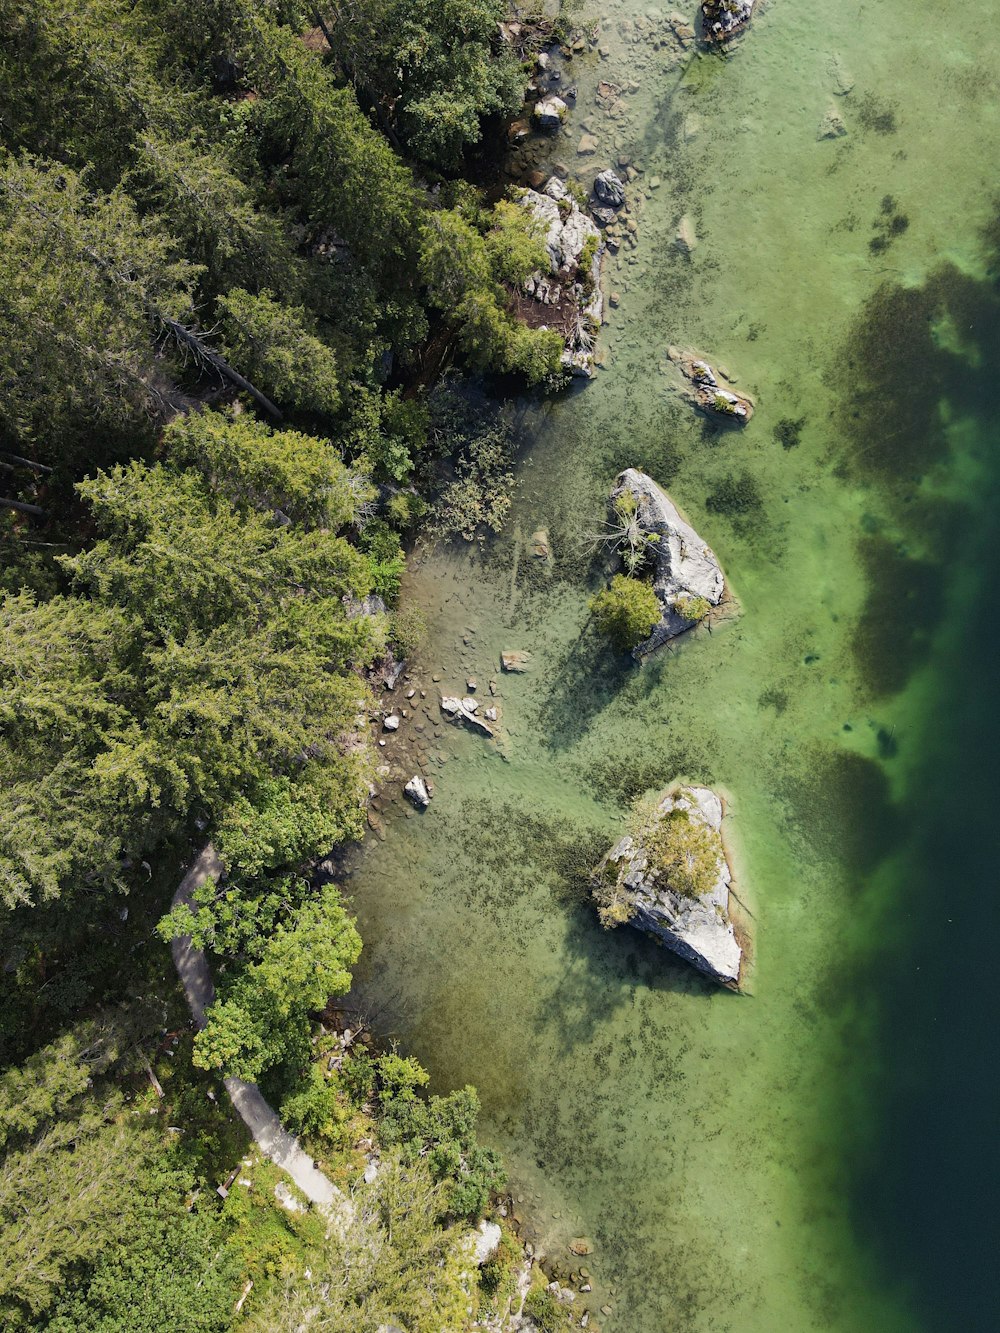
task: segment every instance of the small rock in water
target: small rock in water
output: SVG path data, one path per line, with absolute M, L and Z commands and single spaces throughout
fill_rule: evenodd
M 835 139 L 847 135 L 847 130 L 843 120 L 837 108 L 831 105 L 828 109 L 818 128 L 817 135 L 817 140 Z
M 541 560 L 548 560 L 551 555 L 548 531 L 541 527 L 533 533 L 528 543 L 530 554 L 535 558 Z
M 486 709 L 484 715 L 487 720 L 491 722 L 497 721 L 498 717 L 498 711 L 496 707 L 491 707 Z
M 511 673 L 522 673 L 528 671 L 532 653 L 522 650 L 503 650 L 501 654 L 501 664 L 503 671 Z
M 593 1253 L 593 1246 L 589 1239 L 585 1237 L 576 1237 L 571 1240 L 569 1247 L 572 1254 L 579 1256 L 585 1256 Z
M 577 149 L 578 155 L 591 155 L 597 152 L 598 146 L 598 140 L 591 134 L 583 134 L 580 140 Z
M 599 174 L 594 181 L 594 193 L 601 204 L 613 208 L 619 208 L 625 201 L 625 191 L 623 182 L 612 170 L 608 169 Z
M 461 703 L 464 710 L 471 713 L 475 713 L 478 708 L 478 700 L 470 696 L 468 696 L 462 699 Z
M 386 717 L 383 722 L 384 729 L 391 732 L 397 730 L 400 725 L 400 716 L 393 714 Z
M 473 678 L 468 678 L 467 681 L 467 688 L 470 692 L 474 692 L 477 688 L 477 681 Z
M 555 130 L 559 128 L 568 109 L 566 104 L 560 97 L 550 96 L 536 103 L 533 112 L 533 116 L 537 125 L 542 129 Z
M 431 799 L 424 779 L 416 774 L 404 787 L 404 791 L 416 807 L 423 809 L 429 805 Z
M 414 698 L 417 692 L 412 688 L 407 692 L 405 697 L 409 700 Z
M 675 244 L 682 253 L 690 255 L 696 247 L 698 243 L 694 222 L 689 214 L 685 214 L 681 218 L 675 238 Z

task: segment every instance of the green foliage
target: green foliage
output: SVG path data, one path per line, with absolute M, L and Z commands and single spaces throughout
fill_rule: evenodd
M 152 1126 L 118 1115 L 115 1097 L 86 1105 L 77 1117 L 60 1121 L 23 1150 L 9 1154 L 0 1167 L 0 1245 L 6 1261 L 0 1274 L 0 1323 L 10 1329 L 43 1327 L 64 1333 L 91 1330 L 107 1333 L 180 1327 L 209 1331 L 226 1329 L 235 1293 L 236 1272 L 212 1214 L 184 1206 L 195 1182 L 171 1164 Z M 135 1309 L 135 1290 L 143 1290 L 142 1311 Z M 169 1250 L 172 1262 L 163 1269 L 163 1255 Z
M 107 195 L 89 189 L 84 176 L 54 162 L 8 160 L 0 169 L 0 224 L 6 241 L 0 253 L 0 320 L 18 334 L 0 342 L 0 416 L 22 449 L 34 449 L 51 464 L 61 464 L 69 450 L 77 457 L 92 447 L 94 429 L 143 433 L 148 419 L 162 410 L 163 400 L 157 385 L 149 313 L 151 305 L 179 315 L 188 309 L 195 267 L 178 257 L 176 245 L 155 220 L 140 219 L 130 199 L 119 187 Z
M 73 1102 L 89 1088 L 94 1078 L 105 1072 L 121 1055 L 123 1039 L 128 1035 L 126 1025 L 111 1014 L 105 1014 L 96 1019 L 84 1021 L 29 1057 L 21 1067 L 14 1067 L 0 1075 L 0 1149 L 35 1132 L 38 1128 L 60 1117 Z
M 287 1059 L 300 1058 L 308 1047 L 309 1013 L 322 1009 L 331 997 L 345 993 L 351 985 L 350 969 L 360 956 L 361 942 L 353 923 L 344 910 L 336 886 L 328 885 L 314 898 L 306 901 L 292 917 L 260 942 L 258 960 L 243 969 L 207 1013 L 207 1025 L 195 1040 L 194 1063 L 202 1068 L 215 1069 L 255 1082 L 261 1073 Z
M 506 1308 L 515 1290 L 514 1274 L 517 1268 L 524 1260 L 524 1251 L 517 1238 L 502 1224 L 500 1241 L 495 1252 L 480 1268 L 479 1282 L 481 1291 L 495 1311 L 500 1312 Z
M 348 471 L 327 442 L 289 430 L 276 432 L 247 414 L 232 417 L 203 410 L 175 418 L 163 434 L 164 450 L 174 463 L 199 470 L 213 493 L 224 495 L 238 511 L 268 514 L 280 509 L 292 522 L 339 529 L 354 519 L 359 500 L 366 494 L 362 479 Z
M 496 42 L 498 24 L 508 16 L 505 0 L 363 0 L 352 9 L 350 22 L 343 22 L 338 6 L 328 3 L 319 7 L 328 17 L 334 55 L 356 85 L 373 101 L 382 120 L 400 137 L 411 155 L 448 170 L 458 166 L 463 147 L 480 140 L 482 116 L 515 111 L 523 98 L 524 74 L 512 52 Z
M 442 1214 L 475 1220 L 481 1215 L 491 1194 L 501 1188 L 506 1180 L 498 1154 L 479 1145 L 474 1134 L 480 1105 L 474 1088 L 468 1087 L 445 1096 L 419 1096 L 429 1077 L 415 1060 L 390 1052 L 374 1058 L 366 1052 L 358 1052 L 345 1065 L 344 1080 L 354 1099 L 374 1104 L 381 1140 L 387 1146 L 398 1146 L 406 1162 L 424 1159 L 434 1180 L 442 1187 Z
M 454 328 L 459 345 L 471 366 L 521 374 L 531 385 L 558 371 L 563 347 L 562 336 L 553 330 L 534 330 L 517 321 L 508 309 L 510 294 L 504 282 L 519 282 L 533 269 L 548 264 L 537 238 L 535 223 L 527 211 L 501 201 L 493 211 L 493 225 L 486 236 L 456 210 L 442 209 L 432 214 L 421 229 L 420 270 L 431 304 L 444 312 Z
M 346 1150 L 352 1146 L 357 1117 L 336 1079 L 327 1078 L 319 1064 L 310 1065 L 308 1077 L 281 1102 L 281 1121 L 294 1132 L 302 1134 L 335 1150 Z
M 660 533 L 646 531 L 641 520 L 637 500 L 630 492 L 625 491 L 614 501 L 612 521 L 604 525 L 605 529 L 597 539 L 601 545 L 607 546 L 621 557 L 629 575 L 634 577 L 647 566 L 654 548 L 660 542 Z
M 673 604 L 673 608 L 679 615 L 692 622 L 698 622 L 708 615 L 712 608 L 708 600 L 702 597 L 683 594 L 676 598 Z
M 390 618 L 389 640 L 398 659 L 406 659 L 414 656 L 422 644 L 427 630 L 426 619 L 416 606 L 408 605 L 394 612 Z
M 372 590 L 380 596 L 390 605 L 395 605 L 399 597 L 401 577 L 405 570 L 405 558 L 399 536 L 381 519 L 371 519 L 365 524 L 360 536 L 360 546 L 367 556 L 369 561 Z
M 86 877 L 92 886 L 121 884 L 121 859 L 144 854 L 196 807 L 209 812 L 224 828 L 252 822 L 246 802 L 282 822 L 341 836 L 357 829 L 359 796 L 369 768 L 363 749 L 344 743 L 365 703 L 353 666 L 382 650 L 384 633 L 376 618 L 347 619 L 343 598 L 364 595 L 370 586 L 368 560 L 326 528 L 277 523 L 256 508 L 242 508 L 210 489 L 203 472 L 133 463 L 80 484 L 102 537 L 79 555 L 63 560 L 81 595 L 38 604 L 28 595 L 8 596 L 0 605 L 0 715 L 9 723 L 0 747 L 0 771 L 9 798 L 0 813 L 0 887 L 9 903 L 53 896 Z M 227 468 L 223 482 L 242 505 L 272 510 L 288 499 L 287 471 L 305 452 L 322 475 L 331 475 L 323 446 L 292 437 L 292 456 L 281 460 L 279 436 L 263 436 L 264 461 L 253 463 L 253 434 L 240 432 L 232 449 L 223 448 L 204 419 L 180 429 L 184 449 L 204 448 L 202 466 Z M 333 796 L 330 807 L 346 818 L 335 828 L 334 821 L 321 821 L 319 800 Z M 304 784 L 280 801 L 271 779 Z M 282 482 L 280 495 L 262 489 L 268 475 Z
M 686 897 L 700 897 L 712 890 L 718 878 L 721 853 L 718 835 L 700 819 L 692 817 L 686 808 L 676 807 L 655 819 L 642 835 L 642 842 L 650 855 L 651 863 L 675 892 Z
M 612 578 L 610 587 L 591 598 L 589 606 L 599 631 L 609 637 L 616 646 L 624 650 L 630 650 L 647 638 L 660 618 L 659 604 L 651 584 L 630 577 L 617 575 Z
M 529 1291 L 524 1304 L 524 1313 L 530 1316 L 541 1333 L 557 1333 L 567 1327 L 567 1314 L 556 1298 L 554 1293 L 543 1287 L 535 1286 Z
M 245 1326 L 249 1333 L 350 1333 L 394 1325 L 414 1333 L 462 1333 L 469 1325 L 469 1256 L 462 1227 L 441 1227 L 442 1194 L 422 1161 L 404 1163 L 390 1155 L 382 1161 L 376 1181 L 357 1190 L 353 1198 L 354 1220 L 346 1233 L 337 1227 L 329 1228 L 323 1244 L 312 1249 L 257 1305 Z
M 355 384 L 351 386 L 348 403 L 348 420 L 344 435 L 344 444 L 347 454 L 373 475 L 399 482 L 405 481 L 411 472 L 414 460 L 426 441 L 427 423 L 427 409 L 419 399 L 404 400 L 398 391 L 382 394 L 362 385 Z
M 228 359 L 248 379 L 279 403 L 309 413 L 330 416 L 336 412 L 340 399 L 336 361 L 333 351 L 316 334 L 314 322 L 304 308 L 282 304 L 268 290 L 255 295 L 241 288 L 233 288 L 219 300 Z

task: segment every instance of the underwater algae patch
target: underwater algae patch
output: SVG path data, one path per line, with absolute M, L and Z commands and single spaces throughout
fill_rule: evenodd
M 843 866 L 846 873 L 841 879 L 854 892 L 862 891 L 862 881 L 896 845 L 901 833 L 900 817 L 892 801 L 887 777 L 879 762 L 857 753 L 816 743 L 803 749 L 797 768 L 783 773 L 774 786 L 774 793 L 783 806 L 783 822 L 788 837 L 808 848 L 815 857 Z
M 915 484 L 931 467 L 947 456 L 948 444 L 941 408 L 943 400 L 975 403 L 984 392 L 979 367 L 985 359 L 997 364 L 1000 300 L 992 283 L 975 279 L 948 262 L 936 268 L 919 287 L 885 282 L 863 305 L 829 377 L 840 403 L 836 423 L 848 468 L 860 478 L 896 488 Z M 948 329 L 961 330 L 960 343 L 941 335 Z
M 899 543 L 880 534 L 862 536 L 857 543 L 858 554 L 867 576 L 867 594 L 854 634 L 854 651 L 863 681 L 874 696 L 884 696 L 901 690 L 929 651 L 935 627 L 941 623 L 944 580 L 942 566 L 911 556 Z

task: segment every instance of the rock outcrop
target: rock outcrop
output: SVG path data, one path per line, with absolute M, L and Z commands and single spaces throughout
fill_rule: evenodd
M 554 328 L 563 335 L 565 342 L 562 364 L 571 373 L 590 378 L 594 372 L 594 349 L 603 314 L 600 274 L 604 245 L 596 224 L 583 213 L 558 176 L 551 176 L 542 192 L 526 189 L 521 196 L 521 202 L 544 227 L 544 244 L 549 260 L 549 273 L 533 273 L 524 285 L 523 293 L 530 301 L 530 306 L 520 312 L 534 328 Z
M 754 404 L 750 397 L 736 392 L 721 369 L 712 367 L 706 359 L 696 353 L 670 346 L 667 350 L 668 359 L 677 365 L 686 382 L 685 392 L 695 407 L 717 420 L 739 426 L 746 425 L 753 416 Z
M 453 696 L 443 696 L 441 700 L 441 710 L 452 721 L 465 724 L 474 730 L 478 730 L 491 737 L 495 734 L 488 723 L 478 716 L 478 701 L 470 696 L 460 699 Z
M 703 0 L 702 7 L 703 30 L 706 40 L 716 43 L 724 43 L 741 31 L 749 24 L 757 0 Z
M 657 805 L 651 830 L 665 818 L 685 819 L 692 825 L 699 853 L 704 859 L 704 878 L 711 885 L 698 896 L 690 896 L 670 884 L 669 874 L 657 865 L 641 839 L 626 834 L 599 864 L 593 878 L 594 894 L 606 923 L 622 920 L 648 933 L 713 980 L 734 989 L 739 987 L 744 954 L 730 915 L 730 888 L 732 876 L 721 833 L 724 809 L 721 797 L 706 787 L 681 785 L 668 789 Z
M 722 602 L 726 590 L 724 576 L 717 558 L 711 549 L 683 518 L 666 493 L 646 474 L 631 468 L 619 474 L 610 498 L 613 510 L 628 495 L 636 504 L 636 516 L 643 532 L 654 539 L 652 545 L 655 561 L 653 588 L 661 609 L 661 619 L 648 638 L 633 649 L 633 656 L 640 661 L 668 641 L 689 629 Z

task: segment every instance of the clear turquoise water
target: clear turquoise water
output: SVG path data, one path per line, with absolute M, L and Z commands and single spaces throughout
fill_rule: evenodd
M 582 62 L 578 112 L 551 154 L 591 173 L 625 150 L 644 167 L 639 247 L 609 264 L 608 285 L 622 296 L 606 331 L 606 369 L 588 388 L 550 403 L 514 403 L 525 444 L 515 509 L 505 534 L 484 550 L 420 550 L 408 587 L 431 626 L 412 680 L 428 694 L 387 749 L 386 841 L 368 843 L 349 878 L 366 944 L 358 990 L 380 1024 L 429 1065 L 439 1087 L 475 1082 L 484 1102 L 484 1135 L 504 1150 L 534 1243 L 570 1269 L 569 1238 L 591 1237 L 595 1321 L 609 1330 L 974 1330 L 995 1328 L 996 1077 L 991 1067 L 996 761 L 995 503 L 1000 469 L 994 400 L 1000 367 L 1000 230 L 993 173 L 1000 145 L 999 46 L 984 2 L 852 4 L 821 15 L 804 0 L 771 0 L 733 58 L 676 62 L 620 24 L 655 11 L 624 0 L 604 7 L 606 59 Z M 740 891 L 756 917 L 752 996 L 718 994 L 633 931 L 602 932 L 584 897 L 584 873 L 618 830 L 633 798 L 681 775 L 727 788 Z M 614 473 L 638 465 L 666 485 L 722 559 L 742 613 L 637 671 L 612 656 L 586 628 L 586 598 L 604 576 L 589 547 Z M 721 361 L 758 402 L 744 433 L 714 433 L 678 400 L 663 357 L 668 342 L 694 346 Z M 440 725 L 434 674 L 450 692 L 496 677 L 504 731 L 500 746 Z M 407 811 L 397 792 L 421 761 L 436 781 L 427 815 Z M 613 121 L 592 106 L 597 77 L 640 84 Z M 534 670 L 518 678 L 498 674 L 501 647 L 530 649 Z M 537 526 L 549 529 L 556 568 L 543 573 L 525 547 Z M 694 217 L 700 244 L 688 260 L 671 243 L 681 213 Z M 849 133 L 819 142 L 816 127 L 835 102 Z M 599 154 L 578 163 L 574 148 L 584 120 L 599 134 Z M 786 450 L 774 432 L 782 420 L 802 421 L 799 445 Z M 835 97 L 834 56 L 854 89 Z

